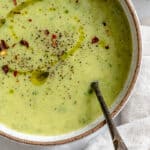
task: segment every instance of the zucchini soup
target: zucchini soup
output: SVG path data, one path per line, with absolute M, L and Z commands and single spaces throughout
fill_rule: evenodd
M 28 0 L 0 0 L 0 81 L 0 124 L 19 132 L 37 135 L 58 135 L 68 133 L 82 128 L 94 121 L 102 115 L 100 107 L 95 95 L 90 88 L 91 82 L 97 80 L 100 84 L 101 90 L 108 105 L 111 106 L 123 88 L 129 71 L 132 55 L 132 43 L 130 29 L 127 19 L 122 8 L 117 0 Z

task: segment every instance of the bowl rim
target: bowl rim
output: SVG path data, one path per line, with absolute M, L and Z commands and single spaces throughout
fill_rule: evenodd
M 131 92 L 133 89 L 137 79 L 139 72 L 141 63 L 142 53 L 142 42 L 140 29 L 140 25 L 135 9 L 130 0 L 124 0 L 129 10 L 131 15 L 134 22 L 135 27 L 137 36 L 138 48 L 137 47 L 138 53 L 137 57 L 138 55 L 136 66 L 133 77 L 127 91 L 125 95 L 115 109 L 111 114 L 112 117 L 114 117 L 123 107 L 127 101 L 129 96 L 130 96 Z M 95 127 L 77 136 L 76 136 L 62 140 L 46 142 L 35 141 L 27 140 L 19 138 L 16 137 L 6 133 L 2 131 L 0 131 L 0 135 L 14 141 L 26 144 L 37 145 L 41 145 L 45 146 L 52 145 L 59 145 L 68 143 L 76 141 L 85 137 L 95 132 L 104 126 L 107 123 L 104 121 L 102 121 Z

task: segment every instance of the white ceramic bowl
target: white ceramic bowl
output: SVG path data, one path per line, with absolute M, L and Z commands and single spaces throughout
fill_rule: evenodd
M 128 98 L 132 90 L 138 75 L 140 65 L 141 61 L 141 37 L 140 32 L 138 19 L 134 8 L 131 2 L 131 0 L 119 0 L 119 1 L 122 6 L 130 24 L 131 31 L 132 31 L 133 51 L 133 55 L 132 62 L 128 78 L 124 87 L 124 88 L 120 94 L 111 108 L 111 113 L 113 118 L 120 110 L 121 110 L 127 101 Z M 52 145 L 62 144 L 74 141 L 82 138 L 100 129 L 105 125 L 104 118 L 101 117 L 97 119 L 97 120 L 86 127 L 80 130 L 73 132 L 72 133 L 59 136 L 36 136 L 20 133 L 7 128 L 3 126 L 0 126 L 0 133 L 1 135 L 17 141 L 26 143 L 31 144 L 48 145 Z

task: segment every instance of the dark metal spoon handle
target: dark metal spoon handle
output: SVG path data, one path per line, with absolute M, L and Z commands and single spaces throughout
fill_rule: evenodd
M 128 150 L 127 147 L 123 141 L 114 123 L 112 119 L 109 111 L 102 95 L 100 90 L 98 82 L 93 82 L 91 85 L 92 88 L 95 92 L 100 104 L 105 117 L 107 123 L 110 131 L 114 146 L 115 150 Z

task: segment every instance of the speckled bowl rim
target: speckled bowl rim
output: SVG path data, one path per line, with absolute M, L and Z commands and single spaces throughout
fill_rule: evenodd
M 131 14 L 132 18 L 134 22 L 135 27 L 137 36 L 138 48 L 138 52 L 137 57 L 138 55 L 136 66 L 134 73 L 134 75 L 131 82 L 125 95 L 122 99 L 121 101 L 115 109 L 111 114 L 112 117 L 114 117 L 125 105 L 130 94 L 134 86 L 137 79 L 137 78 L 139 71 L 141 63 L 142 51 L 142 42 L 141 37 L 140 26 L 138 18 L 136 14 L 136 12 L 132 4 L 131 0 L 124 0 L 127 5 L 128 8 Z M 107 123 L 104 121 L 102 121 L 95 127 L 77 136 L 63 140 L 48 142 L 38 142 L 34 141 L 26 140 L 19 138 L 17 138 L 2 131 L 0 131 L 0 135 L 12 140 L 14 140 L 14 141 L 26 144 L 37 145 L 41 145 L 45 146 L 52 145 L 59 145 L 69 143 L 83 138 L 95 132 L 104 126 Z

